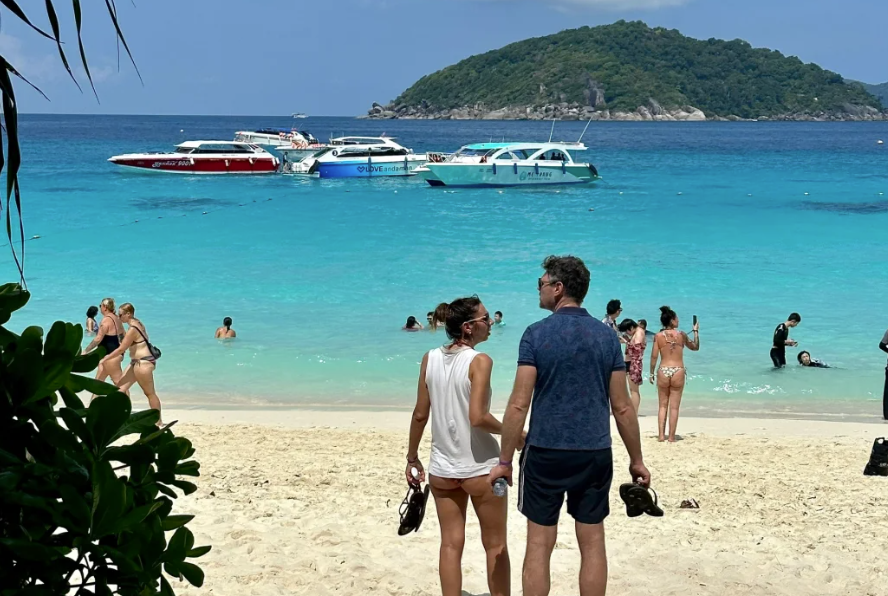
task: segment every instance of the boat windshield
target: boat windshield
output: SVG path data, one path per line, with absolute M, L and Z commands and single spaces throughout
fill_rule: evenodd
M 408 154 L 408 150 L 404 148 L 385 146 L 347 146 L 339 149 L 339 156 L 345 158 L 363 157 L 384 156 L 402 156 Z
M 190 152 L 197 154 L 215 154 L 254 153 L 255 151 L 249 145 L 229 144 L 220 143 L 218 144 L 205 144 L 191 150 Z
M 187 147 L 177 147 L 175 153 L 182 154 L 189 154 L 193 152 L 195 148 Z

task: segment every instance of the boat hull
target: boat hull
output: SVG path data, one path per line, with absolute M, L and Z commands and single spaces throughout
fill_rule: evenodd
M 427 160 L 423 157 L 411 156 L 410 159 L 399 158 L 395 160 L 387 160 L 383 159 L 354 161 L 334 161 L 318 163 L 317 171 L 321 178 L 365 178 L 407 176 L 416 175 L 416 170 L 426 164 Z
M 185 174 L 211 174 L 215 175 L 230 174 L 272 174 L 278 171 L 278 162 L 276 158 L 249 157 L 227 158 L 211 158 L 191 159 L 187 157 L 169 157 L 160 155 L 156 157 L 111 158 L 111 162 L 133 171 L 174 173 Z
M 519 165 L 514 163 L 474 164 L 429 163 L 417 173 L 432 186 L 471 187 L 498 187 L 583 184 L 593 182 L 598 179 L 597 173 L 587 164 L 535 165 Z

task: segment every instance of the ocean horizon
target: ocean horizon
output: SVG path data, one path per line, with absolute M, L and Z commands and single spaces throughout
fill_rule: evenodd
M 591 123 L 583 139 L 590 149 L 576 157 L 593 162 L 603 178 L 596 185 L 540 189 L 439 189 L 418 179 L 310 180 L 280 175 L 204 177 L 131 173 L 105 161 L 119 153 L 169 150 L 186 139 L 231 139 L 237 130 L 272 126 L 305 128 L 322 140 L 338 135 L 389 135 L 416 151 L 452 151 L 465 143 L 495 140 L 546 140 L 552 122 L 506 121 L 382 121 L 333 117 L 54 115 L 23 114 L 19 121 L 24 164 L 20 175 L 27 238 L 26 274 L 32 299 L 7 325 L 15 331 L 60 320 L 83 323 L 87 307 L 107 296 L 133 304 L 163 354 L 156 371 L 157 390 L 166 407 L 411 407 L 422 353 L 445 342 L 444 333 L 402 333 L 407 315 L 421 319 L 440 302 L 477 293 L 490 311 L 503 310 L 506 324 L 478 347 L 493 357 L 493 409 L 505 407 L 514 374 L 518 342 L 525 326 L 549 314 L 538 309 L 536 284 L 542 259 L 549 254 L 574 254 L 584 259 L 593 274 L 586 309 L 600 319 L 610 298 L 621 298 L 626 318 L 645 318 L 656 332 L 660 305 L 673 306 L 688 331 L 694 314 L 700 318 L 702 350 L 685 355 L 690 376 L 681 410 L 686 415 L 801 416 L 880 419 L 885 357 L 877 345 L 887 326 L 888 149 L 876 141 L 888 138 L 888 123 Z M 773 328 L 795 310 L 804 320 L 792 333 L 800 347 L 787 350 L 788 368 L 773 371 L 768 355 Z M 836 368 L 816 371 L 795 366 L 796 351 L 804 349 Z M 586 122 L 557 122 L 554 139 L 577 140 Z M 224 316 L 232 316 L 239 337 L 231 343 L 212 339 Z M 653 413 L 657 390 L 649 384 L 642 387 L 642 413 Z M 0 267 L 4 283 L 19 278 L 7 251 Z

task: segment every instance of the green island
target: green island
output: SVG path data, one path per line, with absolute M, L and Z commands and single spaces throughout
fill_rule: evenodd
M 649 27 L 643 22 L 620 21 L 610 25 L 578 28 L 518 42 L 466 59 L 422 78 L 387 105 L 373 104 L 366 118 L 470 119 L 657 120 L 888 120 L 888 112 L 868 86 L 843 79 L 841 75 L 770 49 L 754 48 L 744 40 L 693 39 L 671 29 Z

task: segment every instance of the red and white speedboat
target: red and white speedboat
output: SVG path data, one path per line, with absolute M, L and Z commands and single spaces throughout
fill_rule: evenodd
M 155 153 L 125 154 L 112 157 L 107 161 L 141 171 L 155 171 L 188 174 L 265 174 L 277 172 L 279 159 L 257 145 L 243 142 L 223 141 L 188 141 L 177 145 L 175 153 Z

